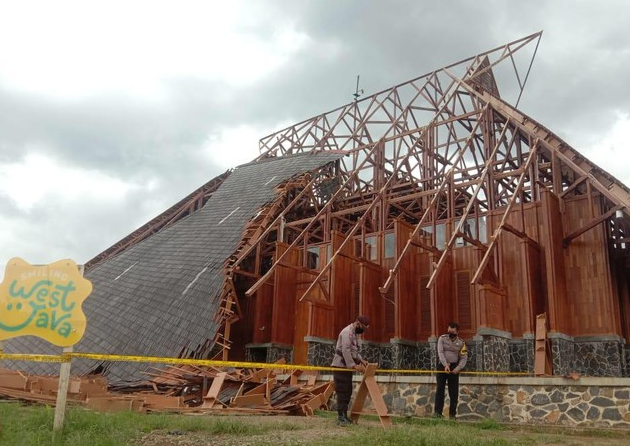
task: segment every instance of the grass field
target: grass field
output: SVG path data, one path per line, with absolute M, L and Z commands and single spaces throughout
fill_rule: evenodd
M 335 415 L 329 412 L 319 412 L 315 417 L 198 415 L 185 415 L 122 413 L 112 414 L 93 412 L 78 408 L 68 408 L 63 433 L 52 439 L 53 407 L 26 405 L 16 402 L 0 401 L 0 445 L 13 446 L 193 446 L 211 445 L 224 446 L 301 445 L 326 446 L 389 446 L 400 445 L 437 446 L 507 446 L 511 445 L 580 446 L 613 446 L 630 445 L 630 431 L 615 429 L 577 430 L 538 426 L 524 426 L 502 425 L 490 420 L 477 423 L 457 422 L 415 418 L 397 418 L 392 429 L 382 430 L 378 419 L 362 418 L 357 426 L 337 427 L 334 422 Z

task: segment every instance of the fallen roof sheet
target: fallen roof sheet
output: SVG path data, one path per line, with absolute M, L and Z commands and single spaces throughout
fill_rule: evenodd
M 88 321 L 86 334 L 73 349 L 78 352 L 131 355 L 177 357 L 183 349 L 195 350 L 213 339 L 219 327 L 215 319 L 224 280 L 224 262 L 235 250 L 242 237 L 245 225 L 261 207 L 273 199 L 276 186 L 298 174 L 312 171 L 341 157 L 343 153 L 313 152 L 267 159 L 239 166 L 224 182 L 201 210 L 131 247 L 117 256 L 95 266 L 86 275 L 95 288 L 83 305 Z M 110 382 L 140 380 L 145 378 L 142 372 L 157 364 L 130 362 L 110 362 L 101 366 L 93 360 L 80 359 L 73 361 L 72 374 L 87 374 L 94 371 L 106 374 Z M 58 353 L 59 349 L 38 338 L 26 336 L 5 341 L 5 353 Z M 58 374 L 58 364 L 3 361 L 3 366 L 26 371 L 32 374 Z

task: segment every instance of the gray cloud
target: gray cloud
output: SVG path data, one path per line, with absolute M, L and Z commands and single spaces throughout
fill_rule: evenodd
M 313 1 L 252 3 L 249 16 L 237 25 L 241 31 L 269 41 L 280 26 L 292 26 L 294 30 L 307 36 L 307 43 L 284 64 L 251 84 L 241 87 L 205 78 L 196 72 L 163 81 L 164 97 L 152 102 L 121 94 L 97 94 L 72 100 L 53 99 L 0 87 L 0 164 L 22 159 L 28 150 L 38 150 L 59 161 L 79 168 L 101 171 L 114 178 L 140 186 L 119 199 L 106 202 L 73 203 L 61 200 L 41 204 L 29 211 L 19 210 L 7 196 L 0 196 L 1 219 L 20 231 L 18 244 L 13 234 L 0 235 L 1 252 L 17 251 L 35 253 L 45 248 L 62 257 L 65 252 L 84 262 L 224 170 L 203 153 L 209 140 L 226 129 L 246 124 L 270 133 L 279 123 L 296 122 L 350 102 L 358 73 L 366 96 L 464 58 L 542 29 L 544 34 L 520 107 L 580 150 L 582 144 L 591 144 L 610 130 L 618 113 L 630 113 L 630 89 L 626 81 L 630 66 L 630 36 L 625 29 L 630 20 L 630 8 L 625 1 L 593 2 L 553 1 L 511 2 L 497 1 L 475 2 L 463 1 L 433 2 L 406 1 L 370 2 L 356 0 L 336 3 Z M 514 88 L 505 88 L 506 96 L 516 97 Z M 226 45 L 231 42 L 216 42 L 208 44 Z

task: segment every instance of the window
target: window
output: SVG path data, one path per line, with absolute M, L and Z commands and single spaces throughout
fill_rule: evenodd
M 377 260 L 378 258 L 378 241 L 376 236 L 369 236 L 371 237 L 366 237 L 366 247 L 367 251 L 366 254 L 366 258 L 370 260 Z
M 436 248 L 440 249 L 444 249 L 445 245 L 445 224 L 436 224 L 436 233 L 434 241 Z M 433 234 L 433 226 L 427 226 L 422 228 L 423 232 L 426 234 Z
M 386 233 L 384 237 L 384 258 L 393 258 L 395 255 L 395 234 L 393 233 Z
M 309 247 L 307 250 L 307 268 L 312 269 L 318 269 L 319 267 L 319 247 L 315 246 L 316 247 Z

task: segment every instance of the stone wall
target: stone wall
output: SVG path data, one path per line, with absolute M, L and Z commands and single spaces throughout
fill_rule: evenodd
M 576 338 L 560 333 L 550 333 L 548 337 L 551 341 L 552 351 L 553 375 L 565 375 L 573 371 L 584 376 L 592 376 L 613 377 L 630 376 L 627 364 L 625 340 L 617 336 L 577 337 Z
M 461 376 L 460 381 L 460 398 L 457 418 L 463 420 L 493 419 L 499 422 L 539 424 L 579 427 L 613 427 L 630 428 L 630 378 L 584 378 L 573 380 L 558 377 L 536 378 L 474 377 Z M 377 380 L 390 413 L 400 415 L 427 417 L 433 415 L 433 404 L 435 392 L 435 378 L 431 376 L 377 376 Z M 447 392 L 444 413 L 448 413 L 449 398 Z M 360 382 L 360 375 L 355 375 L 355 386 Z M 334 409 L 334 397 L 329 406 Z M 323 381 L 331 377 L 322 376 Z
M 330 366 L 334 355 L 335 346 L 335 342 L 331 340 L 316 337 L 312 337 L 305 337 L 308 347 L 307 360 L 308 364 L 317 366 L 326 367 Z
M 564 376 L 574 372 L 582 376 L 619 377 L 630 377 L 630 350 L 623 339 L 616 336 L 605 336 L 576 338 L 560 333 L 549 333 L 554 376 Z M 468 362 L 464 370 L 469 371 L 534 373 L 534 338 L 532 334 L 525 334 L 521 339 L 512 339 L 510 333 L 490 328 L 480 327 L 473 339 L 466 342 L 468 351 Z M 397 339 L 393 339 L 388 343 L 361 342 L 361 355 L 370 362 L 378 363 L 380 369 L 417 370 L 435 370 L 437 363 L 437 338 L 431 338 L 426 342 L 416 342 Z M 292 346 L 277 344 L 249 344 L 247 348 L 247 359 L 256 362 L 274 362 L 282 357 L 291 362 Z M 308 347 L 308 365 L 329 366 L 334 354 L 334 340 L 312 337 L 305 337 Z
M 535 354 L 534 347 L 534 336 L 527 334 L 521 339 L 517 339 L 508 341 L 508 345 L 510 361 L 510 372 L 527 373 L 533 373 L 534 369 L 534 358 Z
M 472 356 L 476 359 L 476 370 L 483 371 L 505 372 L 510 371 L 510 353 L 509 342 L 512 336 L 507 332 L 490 328 L 480 327 L 477 334 L 474 338 L 476 346 L 476 355 Z
M 283 358 L 288 363 L 292 363 L 293 351 L 293 346 L 289 345 L 273 343 L 266 343 L 264 344 L 248 344 L 246 347 L 246 360 L 250 362 L 257 362 L 274 363 Z

